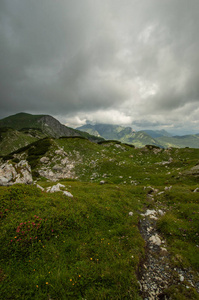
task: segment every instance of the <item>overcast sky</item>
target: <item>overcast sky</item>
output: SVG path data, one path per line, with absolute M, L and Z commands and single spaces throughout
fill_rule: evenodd
M 83 125 L 87 122 L 98 123 L 119 124 L 132 127 L 137 130 L 146 129 L 164 129 L 170 132 L 183 133 L 199 133 L 199 0 L 38 0 L 0 0 L 0 118 L 20 112 L 26 112 L 36 114 L 50 114 L 62 122 L 72 127 Z

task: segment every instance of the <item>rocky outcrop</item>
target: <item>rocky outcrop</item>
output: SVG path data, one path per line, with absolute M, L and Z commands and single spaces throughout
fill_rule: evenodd
M 75 161 L 68 157 L 68 154 L 61 148 L 54 152 L 55 155 L 52 157 L 45 156 L 40 159 L 41 164 L 37 170 L 40 176 L 44 177 L 52 181 L 56 181 L 61 179 L 70 178 L 76 178 L 74 173 Z
M 12 163 L 9 161 L 6 162 L 1 165 L 0 166 L 0 185 L 4 185 L 5 186 L 14 184 L 18 183 L 31 184 L 33 181 L 32 177 L 31 168 L 26 160 L 22 160 L 18 163 Z

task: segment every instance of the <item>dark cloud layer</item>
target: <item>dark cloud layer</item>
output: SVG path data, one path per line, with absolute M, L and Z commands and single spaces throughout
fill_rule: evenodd
M 199 132 L 199 122 L 197 117 L 199 110 L 199 73 L 198 69 L 199 55 L 199 40 L 198 36 L 199 22 L 199 0 L 146 0 L 81 0 L 43 0 L 39 1 L 31 0 L 0 0 L 0 118 L 22 111 L 33 113 L 47 113 L 59 118 L 63 122 L 69 125 L 80 125 L 87 121 L 117 123 L 135 126 L 139 129 L 148 124 L 150 128 L 156 127 L 173 130 Z

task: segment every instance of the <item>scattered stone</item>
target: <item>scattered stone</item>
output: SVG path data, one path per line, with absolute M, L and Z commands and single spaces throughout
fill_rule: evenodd
M 64 195 L 68 197 L 71 197 L 72 199 L 73 196 L 70 192 L 61 190 L 60 188 L 64 188 L 66 187 L 62 184 L 58 183 L 58 184 L 51 187 L 48 187 L 46 190 L 46 192 L 54 193 L 55 192 L 63 192 Z
M 36 187 L 42 190 L 43 192 L 44 190 L 45 189 L 38 184 L 36 184 Z
M 129 212 L 129 216 L 133 216 L 133 212 Z
M 165 191 L 170 191 L 172 187 L 172 186 L 168 187 L 165 187 Z
M 43 163 L 47 164 L 49 161 L 50 160 L 49 157 L 42 157 L 40 160 L 41 163 Z
M 59 149 L 55 151 L 55 154 L 65 156 L 67 156 L 67 154 L 63 149 Z
M 158 195 L 164 194 L 164 191 L 160 192 L 159 191 Z
M 68 197 L 71 197 L 72 199 L 73 196 L 70 192 L 66 191 L 64 191 L 63 194 Z
M 184 276 L 180 275 L 180 281 L 183 282 L 184 280 Z
M 151 243 L 156 245 L 159 246 L 161 245 L 161 239 L 160 238 L 157 234 L 152 236 L 149 238 L 149 240 Z
M 160 248 L 162 252 L 167 252 L 167 249 L 163 247 Z
M 159 209 L 158 212 L 159 215 L 162 216 L 166 213 L 164 212 L 163 211 Z
M 148 209 L 145 214 L 142 214 L 140 215 L 145 217 L 146 216 L 151 216 L 154 215 L 152 216 L 156 215 L 157 212 L 154 210 L 150 210 Z
M 63 188 L 65 188 L 65 186 L 59 183 L 58 184 L 51 187 L 48 187 L 46 190 L 46 192 L 48 192 L 52 193 L 62 191 L 60 190 L 61 186 Z
M 100 182 L 101 186 L 103 184 L 105 184 L 105 182 L 106 181 L 102 180 Z

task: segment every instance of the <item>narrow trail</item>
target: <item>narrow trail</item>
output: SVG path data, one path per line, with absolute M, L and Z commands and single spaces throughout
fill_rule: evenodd
M 140 219 L 139 226 L 140 232 L 146 244 L 145 248 L 146 252 L 145 260 L 142 264 L 141 270 L 139 276 L 139 282 L 141 295 L 144 300 L 165 300 L 172 299 L 166 294 L 165 289 L 169 288 L 172 285 L 184 285 L 186 289 L 195 288 L 199 294 L 199 281 L 194 280 L 195 277 L 193 272 L 189 269 L 174 268 L 171 263 L 171 256 L 167 249 L 167 245 L 166 240 L 163 240 L 157 230 L 156 225 L 158 218 L 166 212 L 158 208 L 155 210 L 146 210 L 145 214 L 141 214 L 142 218 Z

